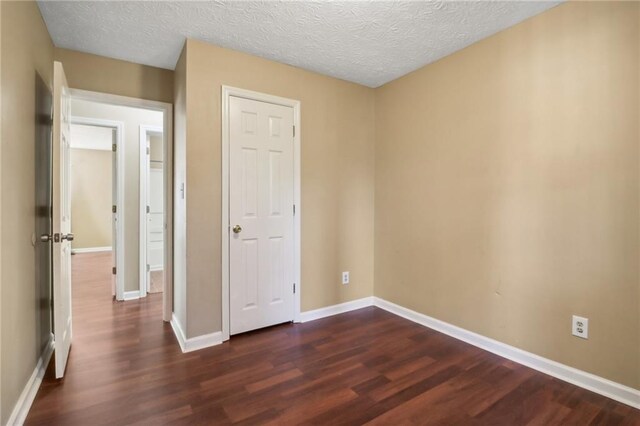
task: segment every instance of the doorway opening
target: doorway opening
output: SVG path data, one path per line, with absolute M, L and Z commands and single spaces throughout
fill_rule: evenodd
M 111 282 L 111 296 L 117 300 L 125 300 L 124 286 L 124 274 L 116 274 L 118 265 L 124 266 L 124 218 L 117 214 L 117 208 L 122 209 L 124 204 L 124 192 L 121 187 L 124 179 L 124 150 L 117 151 L 123 144 L 124 122 L 105 119 L 101 111 L 91 113 L 92 104 L 71 101 L 69 160 L 69 196 L 67 201 L 70 214 L 71 231 L 74 236 L 71 243 L 72 269 L 78 266 L 78 262 L 92 266 L 85 274 L 90 270 L 97 274 L 91 278 Z
M 163 293 L 164 273 L 164 193 L 163 188 L 165 172 L 163 142 L 163 130 L 161 126 L 141 125 L 139 135 L 140 145 L 140 164 L 139 168 L 140 172 L 139 184 L 140 192 L 140 222 L 139 234 L 141 294 L 145 293 Z
M 140 281 L 138 214 L 140 192 L 139 179 L 140 125 L 152 125 L 162 128 L 163 183 L 162 188 L 163 225 L 163 292 L 145 299 L 166 322 L 171 319 L 173 299 L 172 263 L 173 249 L 172 207 L 173 203 L 172 177 L 172 104 L 73 89 L 69 88 L 62 63 L 55 61 L 54 66 L 51 173 L 52 183 L 52 209 L 45 212 L 51 217 L 51 233 L 41 235 L 40 240 L 52 248 L 53 302 L 53 325 L 56 379 L 64 377 L 73 337 L 73 317 L 78 314 L 78 332 L 90 336 L 94 334 L 86 325 L 94 324 L 100 307 L 113 310 L 115 306 L 128 310 L 129 306 L 140 309 L 143 304 L 125 306 L 127 302 L 108 305 L 98 300 L 76 298 L 86 289 L 92 287 L 100 298 L 122 300 L 147 297 L 146 284 Z M 72 253 L 84 249 L 86 254 L 95 254 L 110 246 L 112 251 L 101 259 L 86 260 L 83 268 L 79 259 L 72 260 Z M 78 152 L 72 170 L 72 149 L 91 151 L 103 151 L 111 141 L 111 168 L 108 156 L 100 156 L 93 152 Z M 85 174 L 99 169 L 102 164 L 102 172 L 74 179 L 72 172 L 80 172 L 83 165 Z M 90 274 L 98 269 L 111 274 L 92 281 Z M 108 239 L 108 226 L 104 226 L 107 215 L 111 215 L 111 240 Z M 152 115 L 158 121 L 140 124 L 140 120 L 150 120 Z M 73 201 L 84 196 L 85 200 L 73 207 Z M 77 222 L 87 218 L 89 225 L 84 227 Z M 100 215 L 91 215 L 92 209 L 100 209 Z M 78 275 L 84 278 L 83 287 L 77 279 Z M 119 327 L 110 322 L 114 332 Z M 84 193 L 71 193 L 84 188 Z M 89 198 L 101 194 L 101 199 Z
M 171 193 L 170 164 L 171 152 L 170 135 L 171 105 L 162 103 L 70 89 L 69 106 L 70 139 L 69 150 L 69 218 L 73 240 L 71 244 L 73 277 L 84 283 L 100 281 L 100 287 L 91 290 L 96 297 L 102 298 L 109 295 L 117 301 L 127 301 L 147 297 L 150 293 L 162 303 L 163 320 L 170 319 L 172 300 L 170 211 Z

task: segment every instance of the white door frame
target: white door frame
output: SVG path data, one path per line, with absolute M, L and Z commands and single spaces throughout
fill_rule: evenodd
M 296 286 L 294 298 L 294 322 L 300 322 L 301 266 L 301 218 L 302 214 L 301 201 L 301 137 L 300 114 L 301 105 L 299 101 L 224 85 L 222 89 L 222 217 L 221 225 L 222 245 L 222 328 L 223 340 L 228 340 L 230 336 L 229 326 L 230 304 L 230 289 L 229 278 L 230 274 L 229 255 L 229 233 L 230 229 L 229 214 L 229 160 L 230 144 L 229 125 L 230 113 L 229 109 L 231 96 L 279 105 L 293 108 L 294 115 L 293 120 L 295 130 L 293 139 L 294 147 L 293 157 L 294 165 L 294 203 L 295 207 L 294 222 L 294 282 Z
M 115 138 L 116 150 L 116 164 L 117 176 L 111 178 L 116 178 L 116 200 L 112 200 L 116 207 L 116 213 L 118 216 L 118 222 L 116 242 L 116 266 L 121 269 L 125 263 L 124 248 L 124 229 L 125 215 L 120 213 L 123 213 L 124 199 L 124 148 L 123 144 L 124 132 L 124 123 L 120 121 L 109 120 L 97 118 L 76 116 L 70 116 L 70 125 L 83 125 L 108 128 L 113 129 L 116 134 Z M 124 300 L 124 274 L 116 274 L 116 300 Z M 72 90 L 71 99 L 75 98 Z M 72 146 L 74 141 L 71 141 Z
M 147 150 L 146 137 L 148 132 L 163 133 L 163 128 L 159 126 L 149 125 L 139 125 L 139 142 L 140 164 L 139 169 L 140 173 L 139 180 L 139 196 L 140 200 L 139 207 L 139 230 L 140 234 L 139 245 L 140 297 L 146 297 L 147 291 L 149 284 L 149 271 L 147 271 L 147 199 L 148 179 L 150 171 L 147 159 Z M 163 180 L 165 173 L 163 157 Z M 163 234 L 163 240 L 167 237 Z
M 164 255 L 165 275 L 163 294 L 163 320 L 167 322 L 171 320 L 173 309 L 173 269 L 173 201 L 174 197 L 173 184 L 173 105 L 168 103 L 97 92 L 77 89 L 70 89 L 72 98 L 114 105 L 148 109 L 163 112 L 163 155 L 165 162 L 164 184 L 165 230 Z

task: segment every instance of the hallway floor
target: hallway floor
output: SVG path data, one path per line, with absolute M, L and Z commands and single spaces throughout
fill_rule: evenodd
M 146 299 L 113 303 L 110 292 L 110 275 L 95 256 L 73 256 L 74 337 L 66 377 L 61 382 L 53 379 L 51 366 L 31 410 L 26 424 L 94 425 L 221 424 L 364 424 L 531 425 L 552 425 L 561 424 L 640 425 L 640 411 L 535 371 L 373 307 L 302 324 L 287 324 L 237 336 L 222 345 L 185 354 L 181 352 L 170 325 L 161 321 L 162 294 L 150 294 Z

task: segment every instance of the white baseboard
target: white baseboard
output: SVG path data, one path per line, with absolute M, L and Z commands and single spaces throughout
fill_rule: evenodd
M 175 335 L 181 348 L 182 352 L 186 352 L 186 337 L 183 331 L 183 329 L 178 318 L 176 316 L 173 312 L 172 317 L 170 323 Z
M 382 309 L 475 346 L 557 378 L 633 407 L 640 409 L 640 391 L 595 375 L 534 354 L 467 330 L 411 310 L 374 296 L 374 305 Z
M 140 291 L 138 290 L 134 290 L 136 291 L 125 291 L 123 294 L 123 300 L 126 301 L 138 299 L 140 298 Z
M 534 354 L 425 315 L 377 297 L 367 297 L 353 301 L 301 313 L 301 322 L 307 322 L 334 315 L 351 311 L 373 305 L 399 316 L 473 345 L 487 351 L 511 360 L 567 382 L 636 408 L 640 408 L 640 391 L 598 376 Z
M 183 328 L 177 317 L 173 314 L 170 323 L 183 353 L 195 351 L 223 343 L 223 332 L 216 332 L 191 338 L 186 338 Z
M 108 246 L 110 247 L 96 247 L 80 248 L 76 248 L 72 249 L 72 253 L 75 254 L 82 253 L 86 253 L 103 252 L 112 251 L 112 247 Z
M 339 304 L 300 313 L 300 322 L 306 322 L 315 320 L 359 309 L 373 305 L 373 297 L 367 297 L 363 298 Z
M 54 348 L 53 334 L 50 339 L 43 353 L 38 361 L 32 374 L 25 386 L 7 422 L 7 425 L 22 425 L 25 421 L 32 404 L 42 381 Z

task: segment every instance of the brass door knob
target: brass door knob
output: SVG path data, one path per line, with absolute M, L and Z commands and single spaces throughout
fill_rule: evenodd
M 242 227 L 239 225 L 235 225 L 232 229 L 234 233 L 238 234 L 239 233 L 242 231 Z

